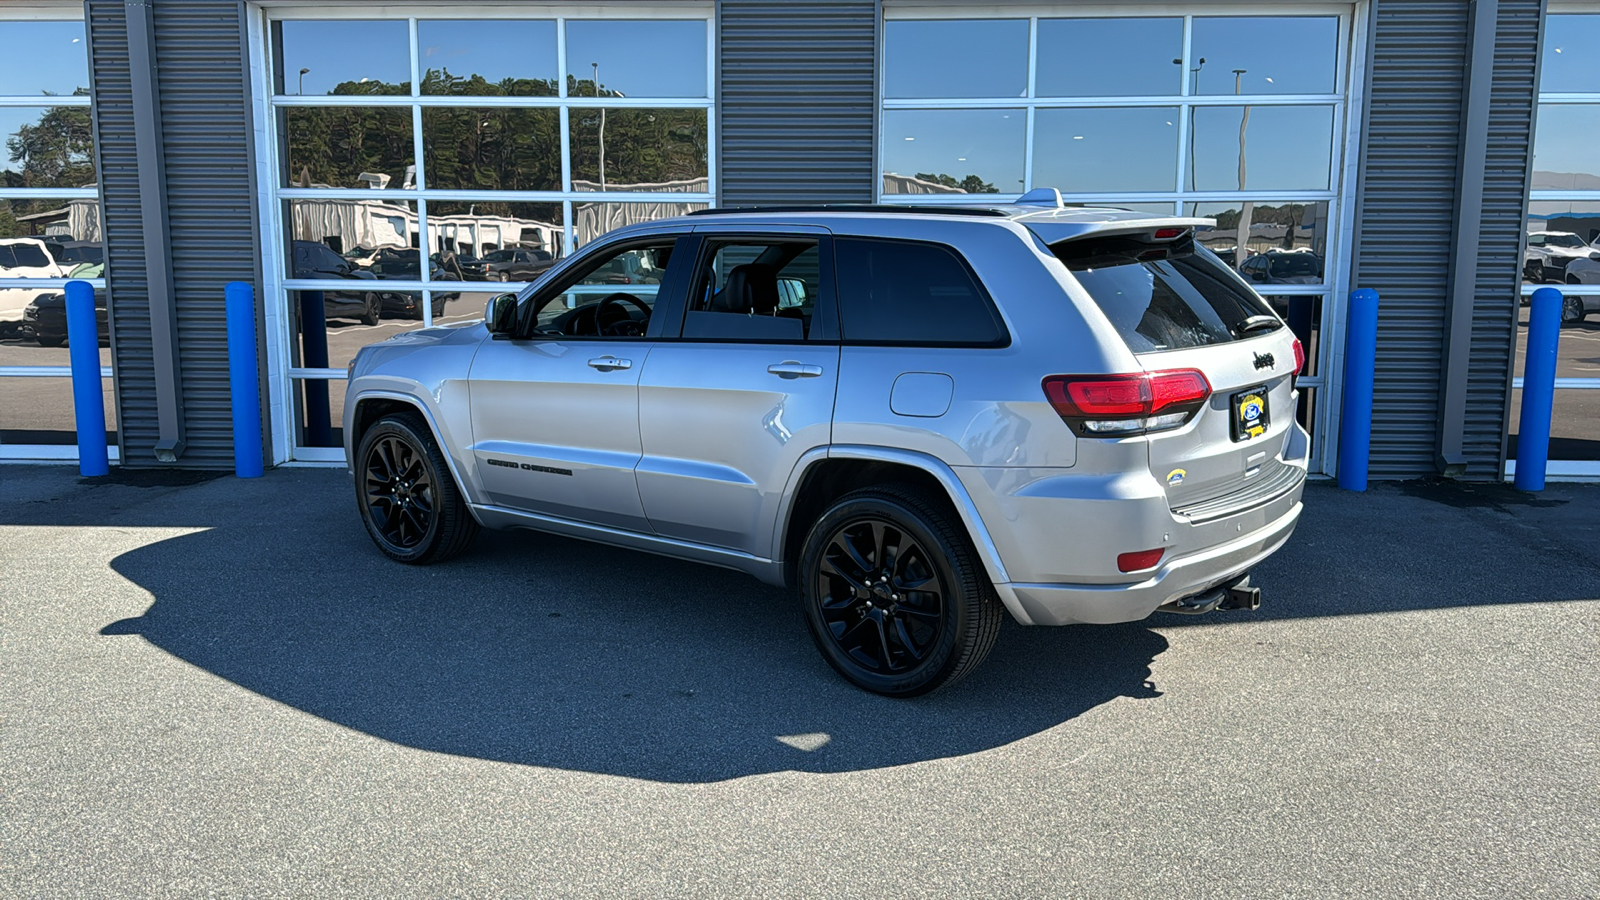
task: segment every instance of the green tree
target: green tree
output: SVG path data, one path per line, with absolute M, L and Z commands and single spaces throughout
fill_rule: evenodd
M 81 187 L 95 183 L 93 132 L 90 107 L 82 106 L 62 106 L 48 108 L 34 124 L 22 126 L 5 142 L 10 161 L 17 168 L 4 170 L 4 184 L 8 187 Z M 86 96 L 88 92 L 85 87 L 74 92 L 74 96 Z
M 917 173 L 915 177 L 921 180 L 939 184 L 943 186 L 958 189 L 968 193 L 998 193 L 997 188 L 991 183 L 985 182 L 978 175 L 970 174 L 959 181 L 949 174 Z

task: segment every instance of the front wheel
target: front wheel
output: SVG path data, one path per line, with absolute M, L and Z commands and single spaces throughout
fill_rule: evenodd
M 894 485 L 861 490 L 842 497 L 820 517 L 806 538 L 799 571 L 807 625 L 820 652 L 840 675 L 865 690 L 891 697 L 914 697 L 952 685 L 976 668 L 990 652 L 998 635 L 1002 611 L 967 535 L 943 504 L 914 487 Z
M 1574 295 L 1570 295 L 1563 298 L 1561 321 L 1567 324 L 1574 324 L 1582 322 L 1586 315 L 1582 298 Z
M 361 323 L 370 326 L 379 324 L 381 315 L 382 301 L 376 293 L 368 292 L 364 295 L 364 303 L 363 312 L 360 318 Z
M 442 561 L 462 552 L 479 530 L 426 423 L 416 413 L 401 413 L 384 417 L 363 435 L 357 453 L 356 487 L 359 510 L 370 537 L 384 554 L 399 562 L 422 565 Z

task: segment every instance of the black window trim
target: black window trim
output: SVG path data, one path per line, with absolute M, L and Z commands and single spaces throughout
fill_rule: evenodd
M 845 330 L 845 312 L 842 297 L 837 300 L 841 343 L 845 347 L 899 347 L 933 349 L 1006 349 L 1014 343 L 1009 326 L 982 280 L 958 248 L 947 242 L 923 239 L 841 234 L 835 235 L 836 241 L 861 241 L 932 246 L 950 253 L 975 285 L 1000 335 L 999 339 L 988 341 L 940 342 L 920 341 L 896 341 L 851 339 Z M 836 261 L 832 268 L 837 272 Z

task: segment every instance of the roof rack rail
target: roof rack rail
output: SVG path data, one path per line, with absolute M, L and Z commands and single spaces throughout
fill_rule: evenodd
M 1005 217 L 1009 214 L 1002 210 L 986 206 L 940 206 L 872 204 L 845 204 L 811 204 L 732 207 L 717 207 L 687 212 L 689 216 L 702 215 L 737 214 L 834 212 L 950 215 Z

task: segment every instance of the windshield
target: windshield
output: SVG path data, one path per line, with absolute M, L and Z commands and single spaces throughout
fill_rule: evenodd
M 488 262 L 507 262 L 513 259 L 515 250 L 497 250 L 485 255 L 484 260 Z
M 1292 254 L 1271 257 L 1269 262 L 1270 274 L 1274 277 L 1292 277 L 1309 276 L 1316 277 L 1321 275 L 1321 269 L 1320 260 L 1309 254 Z
M 29 243 L 19 243 L 0 246 L 0 267 L 7 268 L 20 268 L 27 267 L 31 268 L 46 267 L 50 265 L 50 261 L 43 248 L 38 245 Z
M 1052 247 L 1134 353 L 1165 351 L 1232 342 L 1283 326 L 1267 304 L 1214 255 L 1188 237 L 1172 244 L 1155 246 L 1127 236 L 1064 241 Z
M 1582 249 L 1587 246 L 1582 240 L 1575 235 L 1571 234 L 1554 234 L 1547 236 L 1546 245 L 1572 249 Z

